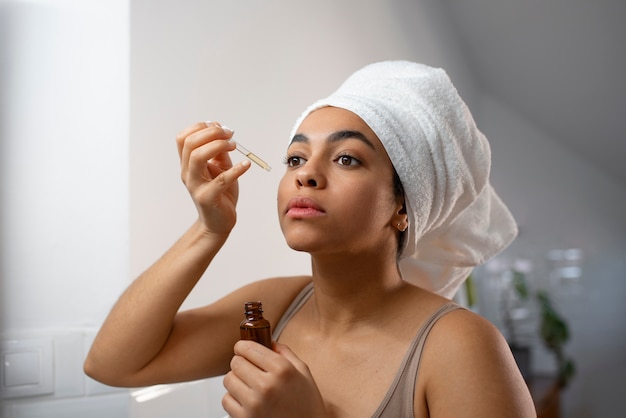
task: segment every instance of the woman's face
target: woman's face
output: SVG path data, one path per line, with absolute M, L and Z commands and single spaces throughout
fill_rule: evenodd
M 314 254 L 361 254 L 369 252 L 380 253 L 388 244 L 395 255 L 398 223 L 406 223 L 406 215 L 402 214 L 402 201 L 394 196 L 392 184 L 393 168 L 386 152 L 376 135 L 358 116 L 347 110 L 331 107 L 324 107 L 309 114 L 300 126 L 288 149 L 285 161 L 287 168 L 278 188 L 278 209 L 281 228 L 288 244 L 293 249 Z

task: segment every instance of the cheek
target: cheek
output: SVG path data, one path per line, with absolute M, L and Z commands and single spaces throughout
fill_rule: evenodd
M 283 176 L 280 181 L 278 185 L 277 192 L 277 208 L 279 219 L 282 218 L 282 213 L 284 209 L 287 202 L 286 188 L 288 180 L 287 176 Z
M 356 187 L 352 189 L 355 196 L 359 196 L 356 203 L 358 207 L 354 211 L 355 216 L 361 216 L 369 219 L 369 222 L 377 224 L 386 224 L 395 212 L 396 205 L 394 199 L 393 194 L 390 190 L 372 185 L 369 187 Z
M 369 191 L 372 193 L 368 197 L 370 204 L 370 208 L 371 216 L 379 220 L 383 224 L 388 223 L 395 213 L 397 204 L 392 191 L 385 188 L 381 189 Z

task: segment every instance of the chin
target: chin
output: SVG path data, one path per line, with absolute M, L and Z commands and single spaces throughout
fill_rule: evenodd
M 286 242 L 289 247 L 290 248 L 295 251 L 302 252 L 310 252 L 313 250 L 314 246 L 310 243 L 304 242 L 304 240 L 292 240 L 286 239 Z
M 285 233 L 284 236 L 287 245 L 292 249 L 296 251 L 310 253 L 320 249 L 329 244 L 326 242 L 322 242 L 321 240 L 317 239 L 311 233 L 297 232 L 293 231 L 290 233 Z

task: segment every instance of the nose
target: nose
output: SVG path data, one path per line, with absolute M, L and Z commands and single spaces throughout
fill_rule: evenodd
M 298 170 L 296 176 L 296 183 L 298 188 L 306 187 L 317 188 L 323 188 L 326 182 L 325 178 L 321 172 L 309 161 L 306 165 Z
M 298 185 L 302 187 L 303 186 L 313 187 L 317 187 L 317 182 L 314 178 L 310 178 L 308 179 L 298 179 Z

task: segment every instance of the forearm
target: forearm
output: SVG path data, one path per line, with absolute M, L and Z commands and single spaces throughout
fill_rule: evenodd
M 117 384 L 129 376 L 138 372 L 157 356 L 169 338 L 176 313 L 225 241 L 226 237 L 207 234 L 199 223 L 196 223 L 154 264 L 133 282 L 117 301 L 104 323 L 93 344 L 85 363 L 85 372 L 95 378 L 111 384 Z

